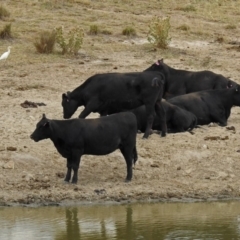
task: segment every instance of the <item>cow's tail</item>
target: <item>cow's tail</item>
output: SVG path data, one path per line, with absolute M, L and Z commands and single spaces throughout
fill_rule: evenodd
M 163 74 L 160 73 L 159 75 L 161 75 L 161 78 L 157 77 L 154 77 L 152 80 L 152 86 L 154 87 L 158 87 L 164 84 L 165 83 L 165 79 Z
M 136 146 L 136 144 L 133 150 L 133 162 L 134 166 L 136 162 L 138 158 L 138 156 Z

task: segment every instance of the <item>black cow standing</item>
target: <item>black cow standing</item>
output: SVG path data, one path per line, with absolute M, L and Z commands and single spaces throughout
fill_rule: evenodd
M 164 78 L 162 74 L 157 72 L 142 72 L 140 73 L 115 73 L 97 74 L 89 78 L 82 84 L 71 92 L 63 93 L 62 97 L 63 117 L 66 119 L 72 116 L 79 106 L 84 106 L 85 108 L 78 117 L 81 118 L 85 118 L 92 112 L 98 112 L 101 116 L 105 115 L 133 109 L 142 105 L 146 106 L 147 126 L 143 138 L 148 138 L 150 133 L 155 113 L 159 116 L 160 123 L 162 127 L 162 136 L 165 136 L 167 131 L 166 126 L 165 112 L 162 106 L 161 101 L 163 93 Z
M 198 72 L 175 69 L 169 66 L 161 60 L 159 60 L 144 71 L 155 71 L 160 72 L 164 75 L 165 79 L 165 88 L 163 98 L 168 99 L 176 96 L 199 91 L 211 89 L 224 89 L 233 87 L 237 85 L 237 83 L 227 78 L 220 74 L 215 73 L 210 71 L 196 71 Z
M 95 119 L 82 119 L 60 120 L 51 120 L 46 118 L 44 113 L 42 119 L 38 122 L 35 130 L 30 137 L 36 142 L 49 138 L 54 144 L 59 153 L 65 158 L 67 159 L 67 173 L 65 178 L 65 182 L 69 182 L 71 178 L 71 172 L 74 172 L 72 180 L 72 183 L 77 183 L 78 177 L 78 170 L 82 154 L 83 155 L 105 155 L 119 149 L 124 157 L 127 165 L 127 172 L 126 181 L 131 181 L 132 177 L 132 166 L 137 160 L 136 138 L 137 130 L 137 124 L 135 115 L 130 112 L 122 112 L 124 113 L 113 114 L 113 115 Z
M 191 112 L 196 115 L 197 119 L 199 125 L 203 125 L 208 124 L 212 122 L 217 122 L 221 126 L 227 126 L 227 120 L 229 117 L 231 112 L 231 108 L 235 105 L 236 106 L 240 106 L 240 84 L 233 87 L 228 89 L 223 89 L 209 90 L 197 92 L 175 97 L 167 100 L 172 104 L 176 105 L 186 110 Z
M 166 121 L 168 132 L 168 133 L 172 133 L 183 132 L 188 130 L 191 131 L 197 124 L 197 118 L 194 114 L 168 102 L 164 100 L 163 99 L 162 104 L 166 113 Z M 147 120 L 146 115 L 146 110 L 145 106 L 141 106 L 137 108 L 130 111 L 136 115 L 138 125 L 138 129 L 142 132 L 144 132 L 146 128 L 146 124 Z M 155 116 L 152 128 L 154 130 L 162 131 L 160 121 L 158 117 L 159 116 Z

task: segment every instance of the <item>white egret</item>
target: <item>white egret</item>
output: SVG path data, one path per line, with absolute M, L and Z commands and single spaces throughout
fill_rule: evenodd
M 0 58 L 0 60 L 5 60 L 5 62 L 8 57 L 10 53 L 11 46 L 8 46 L 8 51 L 3 53 Z

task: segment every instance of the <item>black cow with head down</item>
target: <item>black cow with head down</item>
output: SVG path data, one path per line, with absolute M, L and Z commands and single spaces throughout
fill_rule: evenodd
M 74 172 L 72 180 L 72 183 L 77 183 L 78 177 L 78 169 L 82 155 L 106 155 L 120 148 L 120 150 L 125 159 L 127 167 L 127 172 L 126 181 L 131 181 L 132 177 L 132 166 L 137 160 L 136 138 L 137 130 L 137 124 L 135 115 L 130 112 L 125 112 L 95 119 L 81 119 L 59 120 L 53 120 L 46 118 L 44 113 L 42 118 L 37 124 L 35 131 L 31 134 L 30 138 L 37 142 L 46 139 L 50 139 L 53 143 L 60 154 L 67 159 L 67 173 L 65 178 L 65 182 L 69 182 L 71 178 L 71 172 Z
M 154 71 L 161 72 L 165 77 L 165 86 L 163 98 L 168 99 L 176 96 L 204 90 L 213 89 L 224 89 L 234 87 L 237 83 L 227 78 L 220 74 L 217 74 L 211 71 L 190 71 L 175 69 L 169 66 L 162 60 L 159 60 L 144 71 Z
M 166 114 L 166 121 L 168 132 L 169 133 L 174 133 L 187 131 L 191 131 L 197 124 L 197 118 L 194 114 L 168 102 L 164 100 L 162 100 L 162 104 L 165 110 Z M 145 106 L 141 106 L 137 108 L 130 111 L 135 114 L 135 115 L 137 119 L 138 129 L 142 132 L 144 132 L 146 127 L 147 118 L 146 117 L 146 110 Z M 153 131 L 154 130 L 162 131 L 160 121 L 158 117 L 159 116 L 155 116 L 152 127 Z
M 229 118 L 231 111 L 232 106 L 240 106 L 240 85 L 237 85 L 228 89 L 219 89 L 202 91 L 179 96 L 169 99 L 168 102 L 186 110 L 191 112 L 197 116 L 198 125 L 203 125 L 208 124 L 212 122 L 217 122 L 221 126 L 227 126 L 227 119 Z
M 85 107 L 79 116 L 79 118 L 85 118 L 92 112 L 98 112 L 101 116 L 105 115 L 133 109 L 142 105 L 146 106 L 147 126 L 143 137 L 148 139 L 152 125 L 155 113 L 159 116 L 159 120 L 162 127 L 162 136 L 165 136 L 167 131 L 166 126 L 165 112 L 162 106 L 161 101 L 163 93 L 164 78 L 162 74 L 158 72 L 141 72 L 139 73 L 113 73 L 97 74 L 89 78 L 82 84 L 71 92 L 63 93 L 62 97 L 63 117 L 66 119 L 72 116 L 79 106 L 83 106 Z

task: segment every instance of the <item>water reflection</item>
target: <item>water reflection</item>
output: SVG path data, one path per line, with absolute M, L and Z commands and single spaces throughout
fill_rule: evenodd
M 240 202 L 222 202 L 220 203 L 169 203 L 147 204 L 121 205 L 102 206 L 56 207 L 28 208 L 0 208 L 0 239 L 15 240 L 29 239 L 33 240 L 37 239 L 72 240 L 84 239 L 89 240 L 107 240 L 114 239 L 119 240 L 134 239 L 138 240 L 149 239 L 160 239 L 167 240 L 176 239 L 180 240 L 201 239 L 240 239 Z

